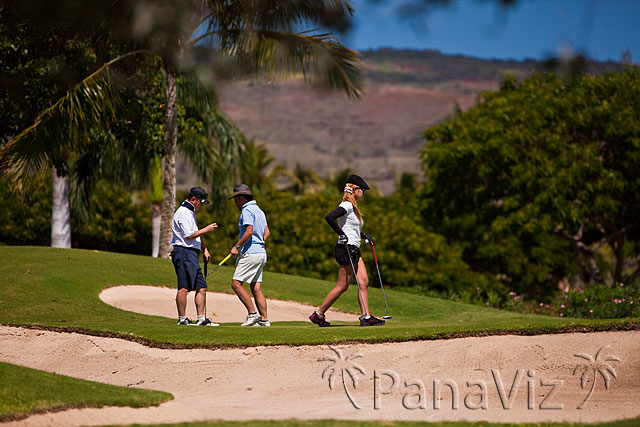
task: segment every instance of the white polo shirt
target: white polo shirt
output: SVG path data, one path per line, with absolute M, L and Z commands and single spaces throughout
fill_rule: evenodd
M 185 200 L 175 212 L 172 222 L 172 227 L 173 236 L 171 244 L 177 246 L 179 246 L 201 250 L 201 240 L 200 236 L 194 239 L 186 239 L 198 230 L 195 213 L 195 209 L 192 204 Z
M 353 246 L 360 247 L 361 237 L 360 232 L 364 222 L 359 221 L 354 211 L 352 203 L 344 200 L 339 206 L 345 209 L 347 213 L 344 215 L 338 218 L 338 225 L 348 238 L 348 244 Z

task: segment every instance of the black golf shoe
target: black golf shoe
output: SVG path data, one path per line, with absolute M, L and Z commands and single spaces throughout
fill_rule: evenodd
M 326 327 L 330 326 L 330 323 L 326 321 L 325 316 L 320 317 L 322 316 L 319 315 L 314 311 L 312 315 L 309 316 L 309 320 L 315 324 L 316 324 L 321 327 Z
M 376 318 L 373 316 L 369 316 L 369 318 L 362 316 L 361 315 L 360 320 L 360 326 L 381 326 L 385 324 L 385 321 L 381 319 Z

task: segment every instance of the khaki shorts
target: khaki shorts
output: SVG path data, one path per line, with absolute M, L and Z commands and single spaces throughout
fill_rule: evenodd
M 245 254 L 239 257 L 236 262 L 236 268 L 234 273 L 233 280 L 252 283 L 257 282 L 262 282 L 262 274 L 264 266 L 267 261 L 266 253 L 256 253 L 252 254 Z

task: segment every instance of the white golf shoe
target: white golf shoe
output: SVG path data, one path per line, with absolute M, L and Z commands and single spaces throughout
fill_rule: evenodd
M 248 314 L 245 322 L 240 325 L 244 327 L 248 326 L 252 326 L 261 320 L 261 316 L 258 312 L 253 314 Z

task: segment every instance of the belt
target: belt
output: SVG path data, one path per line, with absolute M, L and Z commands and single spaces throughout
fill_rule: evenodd
M 181 249 L 185 249 L 193 251 L 199 254 L 200 252 L 200 250 L 192 247 L 187 247 L 179 245 L 173 245 L 174 249 L 180 248 Z

